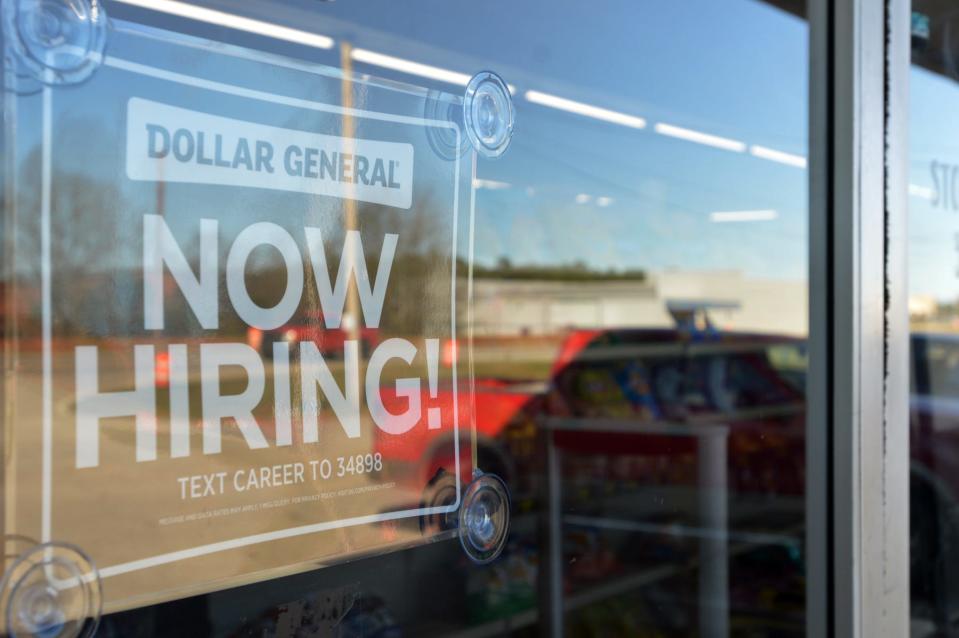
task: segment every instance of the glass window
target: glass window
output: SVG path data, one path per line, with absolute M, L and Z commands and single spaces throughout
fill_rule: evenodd
M 912 7 L 912 66 L 910 75 L 909 130 L 909 307 L 911 335 L 910 458 L 911 537 L 910 542 L 912 633 L 917 636 L 954 633 L 959 590 L 953 571 L 958 528 L 956 524 L 955 409 L 959 395 L 959 344 L 957 324 L 959 226 L 954 213 L 959 209 L 956 175 L 957 149 L 952 141 L 957 123 L 950 110 L 959 100 L 956 39 L 959 31 L 955 9 L 941 3 L 916 0 Z
M 582 3 L 225 2 L 64 0 L 3 6 L 7 55 L 4 147 L 4 512 L 8 573 L 0 602 L 17 636 L 67 635 L 102 605 L 99 636 L 491 636 L 495 635 L 798 636 L 805 635 L 805 386 L 808 325 L 808 29 L 800 0 Z M 949 278 L 937 273 L 916 298 L 930 298 L 926 368 L 915 368 L 916 382 L 952 395 L 954 354 L 932 326 L 947 326 Z M 920 182 L 933 220 L 946 174 L 935 170 Z M 922 71 L 933 92 L 953 90 L 947 73 Z

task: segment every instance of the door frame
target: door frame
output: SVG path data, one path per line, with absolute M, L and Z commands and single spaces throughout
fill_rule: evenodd
M 908 168 L 907 159 L 908 80 L 910 59 L 910 4 L 908 0 L 809 0 L 810 49 L 809 230 L 809 277 L 810 303 L 807 438 L 807 636 L 894 637 L 909 635 L 909 342 L 906 229 Z

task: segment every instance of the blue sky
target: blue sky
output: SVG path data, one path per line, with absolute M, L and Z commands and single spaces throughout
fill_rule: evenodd
M 959 103 L 959 87 L 955 80 L 914 67 L 910 77 L 909 165 L 910 183 L 921 188 L 933 189 L 935 185 L 931 171 L 932 162 L 951 165 L 959 165 L 959 119 L 956 114 Z M 910 295 L 930 295 L 941 300 L 955 302 L 959 297 L 959 243 L 959 212 L 937 205 L 926 196 L 919 196 L 914 192 L 909 198 L 909 277 Z
M 487 262 L 503 254 L 518 262 L 544 263 L 581 260 L 600 268 L 736 269 L 755 275 L 799 279 L 806 278 L 806 170 L 658 135 L 651 128 L 659 121 L 805 156 L 807 140 L 807 27 L 802 20 L 753 0 L 739 1 L 615 2 L 596 11 L 595 5 L 542 3 L 476 3 L 473 13 L 435 3 L 339 3 L 329 6 L 334 17 L 371 27 L 355 33 L 355 45 L 461 70 L 492 68 L 517 86 L 517 122 L 513 145 L 501 160 L 480 160 L 478 176 L 511 184 L 512 188 L 478 192 L 477 256 Z M 529 88 L 647 118 L 647 129 L 635 130 L 528 103 L 521 95 Z M 710 211 L 776 209 L 775 221 L 731 224 L 711 223 Z M 435 52 L 407 37 L 426 39 L 431 47 L 452 52 L 437 60 Z M 577 194 L 591 195 L 590 203 L 576 204 Z M 597 196 L 613 200 L 606 207 L 597 206 Z M 601 47 L 591 39 L 603 32 Z
M 517 122 L 512 146 L 500 160 L 480 159 L 476 175 L 501 187 L 477 192 L 476 257 L 486 264 L 508 256 L 513 262 L 545 264 L 583 261 L 595 268 L 738 270 L 754 276 L 799 280 L 807 278 L 807 170 L 655 133 L 654 124 L 665 123 L 805 157 L 807 140 L 807 27 L 803 20 L 755 0 L 694 0 L 674 2 L 615 0 L 599 10 L 589 3 L 522 2 L 450 3 L 434 1 L 411 3 L 371 0 L 364 2 L 288 2 L 289 15 L 272 15 L 277 22 L 310 15 L 292 26 L 328 35 L 357 47 L 470 74 L 483 69 L 495 70 L 516 86 Z M 120 143 L 122 112 L 100 108 L 102 93 L 89 99 L 87 124 L 95 125 L 98 109 L 104 142 L 61 162 L 96 175 L 112 165 L 107 157 L 96 158 Z M 205 66 L 173 50 L 162 56 L 167 67 L 245 84 L 279 86 L 284 76 L 251 64 Z M 646 129 L 633 129 L 529 103 L 523 93 L 531 89 L 645 118 Z M 160 93 L 170 103 L 190 102 L 237 118 L 245 108 L 226 100 L 197 99 L 169 87 L 112 86 L 118 94 Z M 358 63 L 355 71 L 458 93 L 463 88 Z M 714 224 L 710 212 L 776 210 L 772 221 Z M 247 191 L 207 199 L 211 209 L 265 201 L 276 193 Z M 340 53 L 270 44 L 270 48 L 335 68 Z M 264 41 L 215 28 L 198 28 L 195 23 L 185 30 L 236 43 L 264 46 Z M 290 91 L 319 100 L 337 101 L 326 81 L 304 89 L 290 76 Z M 254 120 L 278 117 L 251 103 L 247 115 Z M 79 100 L 70 106 L 70 116 L 83 127 L 84 107 Z M 154 23 L 184 29 L 185 23 L 148 14 Z M 250 11 L 278 6 L 254 4 Z M 150 210 L 150 202 L 141 201 L 138 208 Z M 387 99 L 377 107 L 390 109 Z

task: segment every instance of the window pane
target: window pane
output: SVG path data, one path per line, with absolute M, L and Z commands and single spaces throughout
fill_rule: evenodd
M 7 595 L 22 632 L 71 626 L 98 598 L 84 554 L 96 564 L 102 585 L 103 635 L 338 636 L 525 635 L 800 636 L 805 634 L 805 398 L 808 322 L 807 27 L 803 2 L 738 0 L 703 3 L 615 2 L 598 9 L 577 3 L 458 4 L 374 2 L 147 3 L 124 0 L 88 11 L 9 12 L 5 166 L 5 528 L 23 587 Z M 920 375 L 932 393 L 959 388 L 944 341 L 928 341 L 931 367 Z M 59 593 L 49 613 L 26 594 L 50 584 Z M 77 567 L 70 578 L 32 567 L 54 560 Z
M 956 177 L 957 148 L 952 141 L 958 123 L 950 109 L 959 102 L 959 68 L 956 64 L 957 13 L 948 3 L 915 0 L 912 15 L 912 67 L 910 75 L 909 156 L 909 304 L 911 337 L 910 452 L 911 539 L 910 543 L 912 630 L 913 636 L 948 635 L 954 631 L 959 591 L 953 572 L 957 539 L 954 452 L 957 440 L 954 432 L 955 410 L 959 396 L 959 345 L 956 302 L 959 297 L 959 265 L 956 260 L 959 236 L 955 213 L 959 208 Z

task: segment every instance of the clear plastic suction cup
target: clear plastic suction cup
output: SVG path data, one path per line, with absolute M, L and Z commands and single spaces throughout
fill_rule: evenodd
M 420 529 L 425 536 L 432 536 L 438 533 L 456 528 L 458 512 L 454 509 L 450 511 L 446 511 L 456 502 L 457 492 L 457 484 L 455 476 L 440 468 L 425 486 L 421 502 L 420 508 L 428 512 L 420 517 Z
M 0 582 L 0 607 L 5 635 L 11 638 L 88 638 L 94 635 L 100 618 L 102 600 L 101 585 L 98 571 L 90 559 L 79 548 L 63 543 L 46 543 L 33 546 L 10 563 Z
M 484 474 L 477 471 L 476 476 L 464 492 L 459 515 L 459 537 L 465 553 L 476 563 L 483 564 L 493 561 L 502 551 L 508 538 L 510 523 L 510 502 L 508 490 L 503 480 L 493 474 Z
M 494 158 L 503 154 L 509 145 L 512 137 L 515 116 L 513 102 L 508 86 L 501 77 L 492 72 L 484 71 L 474 76 L 467 85 L 463 106 L 463 118 L 467 134 L 472 144 L 478 153 L 486 157 Z
M 75 84 L 87 79 L 102 63 L 107 37 L 107 16 L 99 0 L 4 0 L 2 7 L 4 35 L 16 59 L 37 81 L 51 85 Z
M 425 126 L 426 133 L 430 146 L 437 156 L 450 161 L 462 156 L 469 147 L 469 141 L 464 133 L 463 110 L 459 101 L 453 102 L 446 94 L 431 90 L 426 99 L 424 117 L 428 120 L 442 122 L 454 125 L 456 129 L 443 126 Z

